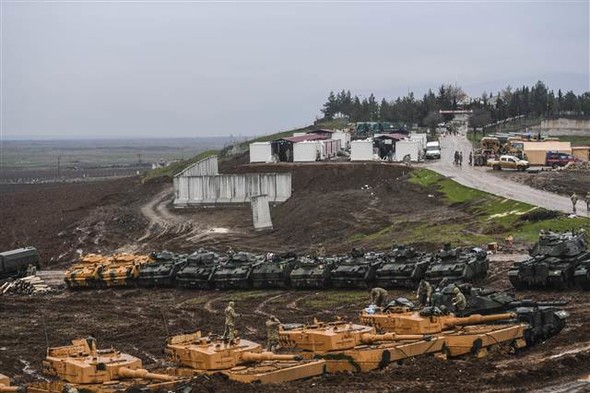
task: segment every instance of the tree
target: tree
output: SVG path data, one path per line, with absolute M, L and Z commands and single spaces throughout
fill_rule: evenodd
M 337 105 L 337 101 L 336 96 L 335 96 L 333 91 L 331 91 L 328 98 L 328 101 L 323 105 L 323 109 L 321 110 L 324 115 L 324 119 L 328 120 L 332 120 L 334 116 L 338 111 Z
M 473 114 L 469 118 L 469 126 L 473 128 L 474 132 L 478 128 L 483 127 L 486 125 L 491 123 L 491 113 L 487 110 L 478 108 L 473 110 Z
M 433 111 L 432 111 L 424 118 L 423 122 L 430 130 L 432 136 L 434 136 L 436 132 L 436 129 L 439 123 L 441 123 L 443 119 L 443 117 L 440 113 Z

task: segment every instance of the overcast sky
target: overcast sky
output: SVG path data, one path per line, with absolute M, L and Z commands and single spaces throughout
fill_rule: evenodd
M 393 98 L 413 90 L 420 97 L 431 86 L 434 90 L 442 83 L 456 83 L 473 95 L 543 80 L 554 90 L 589 91 L 589 2 L 509 2 L 273 3 L 220 3 L 157 2 L 23 3 L 3 1 L 1 6 L 2 36 L 2 129 L 4 139 L 24 138 L 189 137 L 194 136 L 259 135 L 312 123 L 331 90 L 350 89 L 354 94 Z

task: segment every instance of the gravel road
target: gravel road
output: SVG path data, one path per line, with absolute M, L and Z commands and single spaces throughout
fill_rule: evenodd
M 471 143 L 463 135 L 440 137 L 442 158 L 426 165 L 428 168 L 465 186 L 477 189 L 500 196 L 527 203 L 547 209 L 560 211 L 566 213 L 572 213 L 572 206 L 570 198 L 532 188 L 506 179 L 502 179 L 491 173 L 492 170 L 485 167 L 473 167 L 468 165 L 468 157 L 471 150 Z M 452 163 L 455 150 L 463 152 L 463 164 L 460 168 Z M 578 201 L 578 214 L 582 208 L 582 202 Z M 536 176 L 532 172 L 529 176 Z

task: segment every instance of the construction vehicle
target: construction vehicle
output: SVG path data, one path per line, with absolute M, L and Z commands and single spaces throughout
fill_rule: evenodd
M 28 246 L 23 248 L 16 249 L 0 253 L 0 278 L 14 276 L 18 277 L 24 275 L 29 265 L 32 265 L 39 269 L 40 265 L 39 255 L 35 247 Z
M 78 263 L 74 264 L 70 269 L 66 270 L 64 278 L 67 288 L 95 288 L 100 287 L 100 275 L 102 271 L 110 262 L 108 259 L 100 255 L 94 254 L 88 254 L 81 257 Z
M 587 250 L 588 243 L 586 232 L 582 230 L 561 233 L 541 230 L 538 241 L 529 252 L 530 256 L 527 260 L 515 263 L 508 272 L 508 276 L 513 286 L 517 289 L 521 289 L 533 287 L 564 289 L 570 287 L 574 284 L 574 274 L 577 267 L 581 266 L 577 281 L 583 286 L 583 267 L 590 265 L 590 254 Z
M 239 252 L 228 256 L 227 260 L 220 263 L 213 273 L 211 279 L 215 288 L 224 289 L 249 289 L 252 285 L 250 277 L 252 271 L 253 265 L 262 261 L 253 254 L 244 252 Z
M 138 283 L 140 286 L 147 287 L 167 287 L 174 286 L 176 276 L 179 270 L 187 264 L 187 258 L 186 254 L 177 254 L 167 251 L 163 251 L 161 252 L 154 252 L 151 254 L 152 262 L 142 265 L 139 272 Z
M 42 364 L 44 374 L 49 377 L 55 377 L 59 379 L 32 383 L 27 386 L 27 393 L 56 393 L 67 392 L 73 389 L 97 393 L 112 393 L 126 390 L 132 388 L 144 388 L 152 391 L 171 390 L 180 380 L 173 375 L 152 373 L 143 368 L 141 360 L 130 355 L 122 353 L 112 348 L 106 349 L 97 349 L 96 340 L 91 337 L 72 340 L 72 345 L 48 348 L 46 357 Z
M 301 289 L 316 289 L 327 288 L 331 286 L 331 271 L 335 269 L 339 260 L 337 258 L 327 257 L 318 257 L 314 259 L 306 257 L 302 257 L 295 266 L 290 275 L 292 288 Z
M 119 254 L 115 254 L 108 259 L 109 263 L 105 264 L 102 269 L 98 272 L 98 283 L 99 287 L 125 287 L 137 285 L 138 279 L 142 266 L 148 264 L 151 260 L 149 256 L 145 255 L 139 255 L 124 253 Z
M 180 268 L 176 274 L 175 281 L 177 287 L 182 288 L 211 289 L 213 287 L 212 278 L 219 264 L 219 257 L 217 254 L 201 249 L 187 256 L 186 264 Z
M 292 253 L 285 253 L 287 254 L 277 255 L 269 254 L 269 257 L 263 262 L 254 265 L 250 276 L 251 278 L 253 288 L 259 289 L 268 288 L 290 288 L 290 275 L 298 259 L 296 254 Z
M 386 288 L 404 287 L 415 289 L 424 276 L 433 259 L 432 254 L 417 252 L 413 247 L 399 246 L 394 246 L 387 256 L 387 260 L 376 271 L 375 285 L 379 287 Z
M 278 383 L 320 375 L 324 372 L 325 361 L 317 359 L 304 360 L 300 355 L 276 354 L 272 352 L 263 351 L 261 345 L 251 341 L 242 339 L 226 340 L 218 336 L 211 335 L 203 337 L 200 331 L 169 337 L 167 341 L 166 352 L 169 359 L 182 367 L 175 370 L 176 375 L 189 376 L 203 374 L 221 373 L 233 380 L 249 383 Z
M 385 260 L 385 254 L 381 253 L 369 252 L 352 255 L 339 261 L 338 265 L 335 269 L 331 271 L 331 283 L 334 288 L 373 288 L 375 281 L 376 272 Z
M 426 271 L 424 278 L 431 284 L 438 285 L 444 279 L 446 283 L 461 282 L 475 282 L 485 278 L 487 274 L 489 263 L 486 252 L 480 248 L 451 248 L 451 244 L 445 244 L 443 249 L 436 254 L 435 258 Z

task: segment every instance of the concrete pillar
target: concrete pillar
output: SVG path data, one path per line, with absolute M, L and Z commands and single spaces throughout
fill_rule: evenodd
M 253 223 L 255 231 L 268 230 L 272 230 L 273 228 L 270 212 L 269 203 L 269 199 L 267 195 L 257 195 L 255 196 L 251 196 L 251 206 L 253 218 Z

